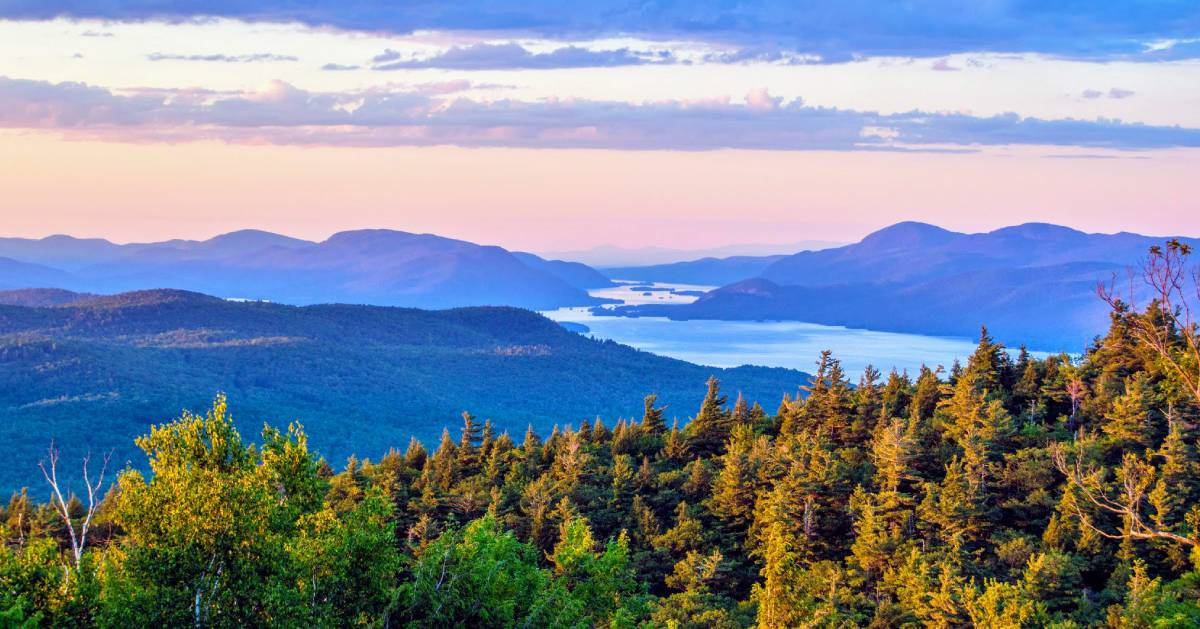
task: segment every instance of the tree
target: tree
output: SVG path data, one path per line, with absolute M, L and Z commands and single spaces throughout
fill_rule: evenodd
M 725 407 L 728 398 L 720 393 L 720 382 L 714 377 L 710 377 L 707 382 L 707 392 L 698 413 L 687 426 L 689 451 L 698 456 L 710 456 L 722 452 L 733 426 L 732 415 Z
M 468 524 L 465 528 L 445 532 L 418 556 L 411 570 L 411 577 L 401 585 L 390 614 L 390 622 L 415 627 L 488 626 L 516 626 L 536 613 L 535 604 L 549 577 L 537 566 L 536 551 L 532 546 L 519 542 L 512 533 L 502 531 L 493 516 L 487 515 Z
M 652 394 L 645 397 L 644 402 L 644 412 L 641 424 L 641 430 L 648 435 L 657 436 L 661 436 L 666 430 L 664 418 L 664 413 L 667 407 L 656 407 L 657 396 Z
M 1152 246 L 1142 268 L 1142 278 L 1154 297 L 1146 316 L 1131 315 L 1128 308 L 1135 305 L 1131 296 L 1128 303 L 1121 299 L 1115 289 L 1115 282 L 1097 287 L 1099 294 L 1121 318 L 1128 322 L 1131 334 L 1137 341 L 1157 355 L 1194 401 L 1200 402 L 1200 341 L 1195 314 L 1200 298 L 1200 271 L 1187 269 L 1187 261 L 1192 251 L 1191 246 L 1173 238 L 1163 246 Z M 1130 285 L 1130 295 L 1135 292 Z
M 1053 451 L 1055 463 L 1060 472 L 1066 477 L 1070 490 L 1078 496 L 1074 514 L 1083 526 L 1108 539 L 1123 540 L 1165 540 L 1195 548 L 1199 542 L 1194 525 L 1188 533 L 1181 534 L 1167 528 L 1156 526 L 1154 520 L 1147 516 L 1147 493 L 1156 480 L 1156 469 L 1134 453 L 1126 453 L 1115 473 L 1115 489 L 1109 490 L 1110 469 L 1091 463 L 1085 463 L 1082 456 L 1070 454 L 1065 446 L 1057 443 Z M 1108 529 L 1096 521 L 1096 513 L 1118 517 L 1121 523 L 1120 530 Z
M 87 504 L 81 517 L 74 517 L 64 498 L 57 474 L 57 464 L 59 460 L 59 452 L 51 442 L 47 458 L 38 464 L 39 468 L 52 491 L 52 504 L 61 518 L 63 526 L 67 529 L 71 545 L 73 564 L 76 571 L 80 570 L 83 554 L 87 545 L 87 538 L 95 514 L 99 506 L 98 497 L 102 494 L 102 490 L 111 452 L 104 457 L 97 480 L 93 481 L 89 476 L 90 454 L 83 459 L 83 479 L 87 497 Z M 75 525 L 75 519 L 80 519 L 79 525 Z
M 107 568 L 106 622 L 125 626 L 149 623 L 177 626 L 257 626 L 296 623 L 336 624 L 376 621 L 390 597 L 389 585 L 396 563 L 390 503 L 374 488 L 356 505 L 342 508 L 320 500 L 322 482 L 301 428 L 292 426 L 286 436 L 269 428 L 263 431 L 263 450 L 244 444 L 227 411 L 226 400 L 219 396 L 205 416 L 186 413 L 176 421 L 155 428 L 136 442 L 148 454 L 151 477 L 129 469 L 119 479 L 114 519 L 124 532 L 118 551 Z

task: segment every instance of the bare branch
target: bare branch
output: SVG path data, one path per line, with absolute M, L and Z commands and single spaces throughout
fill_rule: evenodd
M 69 535 L 74 566 L 76 570 L 80 568 L 88 534 L 95 514 L 99 507 L 98 498 L 102 498 L 101 490 L 112 453 L 111 450 L 104 458 L 98 479 L 93 483 L 90 477 L 90 453 L 83 458 L 83 476 L 88 501 L 82 522 L 77 526 L 72 520 L 67 502 L 64 498 L 61 486 L 57 477 L 57 465 L 61 454 L 51 441 L 46 458 L 39 462 L 38 466 L 52 491 L 51 503 L 61 519 Z
M 1129 539 L 1141 540 L 1164 539 L 1194 547 L 1198 545 L 1197 540 L 1163 529 L 1150 526 L 1142 515 L 1142 505 L 1146 496 L 1146 491 L 1152 480 L 1153 468 L 1136 459 L 1134 455 L 1127 455 L 1121 468 L 1121 482 L 1117 497 L 1110 497 L 1103 488 L 1103 470 L 1083 465 L 1083 457 L 1077 454 L 1069 461 L 1064 447 L 1060 445 L 1054 448 L 1053 457 L 1056 467 L 1066 477 L 1069 487 L 1102 512 L 1106 512 L 1120 517 L 1125 524 L 1125 531 L 1114 533 L 1107 531 L 1095 523 L 1091 515 L 1078 504 L 1074 507 L 1075 515 L 1083 526 L 1105 538 L 1114 540 Z
M 1152 350 L 1181 382 L 1189 393 L 1200 403 L 1200 338 L 1194 313 L 1200 306 L 1200 269 L 1187 270 L 1187 258 L 1191 253 L 1190 246 L 1177 240 L 1170 240 L 1163 246 L 1151 247 L 1149 256 L 1142 265 L 1142 279 L 1154 298 L 1151 306 L 1156 317 L 1137 315 L 1131 271 L 1128 302 L 1119 298 L 1115 290 L 1116 276 L 1107 284 L 1102 283 L 1097 286 L 1098 295 L 1117 313 L 1135 312 L 1129 319 L 1131 333 L 1135 340 Z M 1188 281 L 1196 298 L 1189 296 Z

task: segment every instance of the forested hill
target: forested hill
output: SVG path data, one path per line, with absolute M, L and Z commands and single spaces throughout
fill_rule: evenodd
M 496 420 L 497 427 L 523 433 L 528 423 L 541 430 L 599 416 L 609 423 L 641 413 L 643 396 L 655 392 L 670 406 L 669 415 L 685 421 L 699 407 L 705 380 L 713 374 L 750 399 L 774 402 L 807 382 L 806 375 L 793 370 L 758 368 L 719 369 L 704 367 L 580 336 L 529 310 L 494 307 L 431 311 L 384 307 L 337 305 L 297 307 L 257 302 L 233 302 L 183 291 L 148 291 L 100 297 L 51 290 L 0 294 L 0 303 L 61 304 L 53 307 L 0 306 L 0 439 L 7 451 L 0 468 L 0 489 L 41 482 L 35 463 L 52 438 L 74 455 L 86 447 L 99 452 L 115 447 L 122 462 L 132 455 L 132 437 L 188 408 L 205 408 L 222 391 L 236 399 L 245 416 L 282 425 L 296 419 L 312 430 L 314 448 L 338 465 L 351 453 L 373 454 L 415 435 L 429 444 L 465 410 Z

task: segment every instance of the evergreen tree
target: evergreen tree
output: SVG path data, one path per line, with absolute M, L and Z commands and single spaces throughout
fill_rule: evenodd
M 707 384 L 707 392 L 698 413 L 687 426 L 688 439 L 687 444 L 691 453 L 697 456 L 711 456 L 722 452 L 733 425 L 732 415 L 725 407 L 728 398 L 720 393 L 720 382 L 714 377 L 709 377 Z

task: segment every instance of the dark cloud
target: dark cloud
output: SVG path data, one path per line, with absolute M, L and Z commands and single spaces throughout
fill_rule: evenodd
M 45 19 L 62 16 L 119 20 L 180 19 L 211 17 L 228 17 L 254 21 L 297 22 L 313 25 L 404 34 L 423 29 L 519 33 L 552 38 L 630 34 L 661 38 L 684 38 L 784 50 L 817 55 L 827 62 L 882 55 L 938 57 L 961 52 L 1035 52 L 1058 56 L 1099 59 L 1128 58 L 1154 60 L 1200 57 L 1200 3 L 1190 0 L 1112 0 L 1096 2 L 912 0 L 905 2 L 880 2 L 876 0 L 693 0 L 689 2 L 606 0 L 567 3 L 560 0 L 461 0 L 456 2 L 372 0 L 206 0 L 0 0 L 0 17 L 16 19 Z M 1175 42 L 1147 49 L 1147 42 Z
M 453 47 L 433 57 L 395 61 L 375 66 L 376 70 L 389 70 L 433 68 L 463 70 L 540 69 L 597 67 L 610 67 L 673 62 L 674 58 L 669 54 L 640 54 L 625 48 L 614 50 L 591 50 L 575 46 L 567 46 L 543 53 L 533 52 L 516 43 L 505 43 L 499 44 L 480 43 L 467 46 Z M 374 58 L 378 61 L 384 54 Z
M 215 54 L 197 54 L 191 55 L 156 53 L 152 53 L 146 56 L 149 61 L 183 61 L 206 62 L 236 63 L 273 62 L 290 62 L 299 61 L 298 57 L 286 55 L 280 55 L 268 53 L 262 53 L 239 55 Z
M 367 146 L 434 145 L 683 150 L 742 149 L 787 150 L 969 150 L 984 146 L 1021 144 L 1119 150 L 1200 147 L 1200 129 L 1124 123 L 1116 120 L 1037 119 L 1008 114 L 986 117 L 916 111 L 888 114 L 803 106 L 799 101 L 784 103 L 761 90 L 747 95 L 746 105 L 725 100 L 697 102 L 678 101 L 638 104 L 598 101 L 482 101 L 440 96 L 470 87 L 468 83 L 429 84 L 404 91 L 377 89 L 345 93 L 308 92 L 277 80 L 258 92 L 231 96 L 178 93 L 148 90 L 120 94 L 89 85 L 0 78 L 0 127 L 55 129 L 118 140 L 163 141 L 218 139 L 233 142 Z
M 757 62 L 762 63 L 775 63 L 787 65 L 797 65 L 819 63 L 824 59 L 814 55 L 806 55 L 773 47 L 749 46 L 733 50 L 707 54 L 702 58 L 707 63 L 724 63 L 728 64 Z
M 395 61 L 401 59 L 403 55 L 398 51 L 390 48 L 375 56 L 371 60 L 372 63 L 383 63 Z

